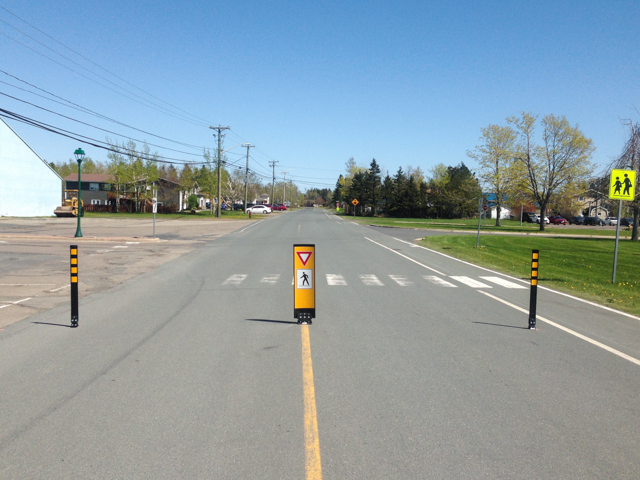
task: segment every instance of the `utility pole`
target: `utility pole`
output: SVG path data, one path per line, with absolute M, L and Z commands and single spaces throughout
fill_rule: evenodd
M 248 179 L 249 157 L 249 149 L 256 146 L 254 146 L 248 143 L 243 145 L 247 148 L 246 164 L 245 181 L 245 185 L 244 206 L 244 211 L 245 213 L 247 209 L 247 205 L 248 183 Z
M 283 189 L 283 200 L 282 204 L 284 205 L 286 202 L 286 173 L 288 172 L 284 172 Z
M 270 203 L 273 205 L 274 198 L 273 200 L 274 195 L 275 177 L 275 166 L 280 162 L 276 161 L 272 161 L 268 163 L 270 164 L 268 165 L 272 166 L 273 171 L 272 182 L 272 189 Z
M 223 127 L 219 125 L 216 127 L 210 126 L 209 128 L 213 130 L 217 130 L 218 144 L 217 174 L 218 181 L 217 190 L 217 206 L 216 217 L 219 218 L 221 217 L 221 197 L 220 193 L 221 189 L 221 156 L 222 152 L 221 141 L 222 134 L 221 133 L 222 130 L 229 130 L 231 127 Z

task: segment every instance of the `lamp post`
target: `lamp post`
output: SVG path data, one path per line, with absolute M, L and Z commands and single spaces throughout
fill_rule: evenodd
M 77 148 L 74 153 L 78 164 L 78 204 L 77 225 L 77 229 L 74 237 L 83 237 L 81 230 L 82 203 L 81 198 L 81 165 L 83 158 L 84 160 L 85 152 L 81 148 Z

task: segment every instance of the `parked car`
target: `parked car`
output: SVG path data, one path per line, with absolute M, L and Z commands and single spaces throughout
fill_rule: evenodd
M 277 211 L 283 211 L 287 210 L 286 206 L 281 204 L 277 204 L 273 206 L 272 210 Z
M 550 216 L 549 218 L 549 222 L 550 224 L 559 225 L 566 225 L 567 223 L 566 219 L 565 219 L 561 216 Z
M 537 214 L 535 213 L 530 212 L 526 212 L 523 216 L 523 220 L 528 223 L 539 223 L 539 218 Z
M 604 226 L 605 224 L 603 220 L 597 217 L 586 217 L 585 219 L 585 223 L 583 224 L 587 225 Z
M 271 208 L 270 208 L 266 205 L 255 205 L 247 208 L 246 213 L 252 212 L 250 213 L 254 214 L 267 214 L 271 213 Z
M 544 216 L 544 222 L 545 224 L 549 224 L 550 222 L 548 217 L 546 216 Z M 538 216 L 537 217 L 536 223 L 540 223 L 541 218 L 542 217 Z
M 580 225 L 584 225 L 585 223 L 585 217 L 583 216 L 573 216 L 572 218 L 571 216 L 568 222 L 571 226 L 573 224 Z
M 633 226 L 633 218 L 631 217 L 627 217 L 625 218 L 621 218 L 620 223 L 621 226 Z
M 616 226 L 617 224 L 617 218 L 615 217 L 606 217 L 604 221 L 606 226 Z

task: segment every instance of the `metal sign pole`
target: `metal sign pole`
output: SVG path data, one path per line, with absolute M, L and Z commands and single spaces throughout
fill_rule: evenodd
M 612 279 L 612 283 L 615 283 L 616 279 L 616 272 L 617 262 L 618 248 L 619 236 L 621 220 L 622 200 L 619 200 L 619 208 L 617 224 L 616 230 L 616 234 L 614 254 L 613 271 Z
M 480 231 L 482 215 L 482 203 L 483 199 L 481 196 L 479 199 L 479 206 L 478 210 L 479 214 L 478 228 L 477 237 L 476 248 L 479 248 L 479 243 Z

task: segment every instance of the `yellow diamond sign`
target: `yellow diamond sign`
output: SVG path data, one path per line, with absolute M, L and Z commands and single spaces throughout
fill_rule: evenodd
M 634 200 L 636 179 L 636 172 L 633 170 L 612 170 L 611 174 L 609 194 L 609 198 L 629 201 Z

